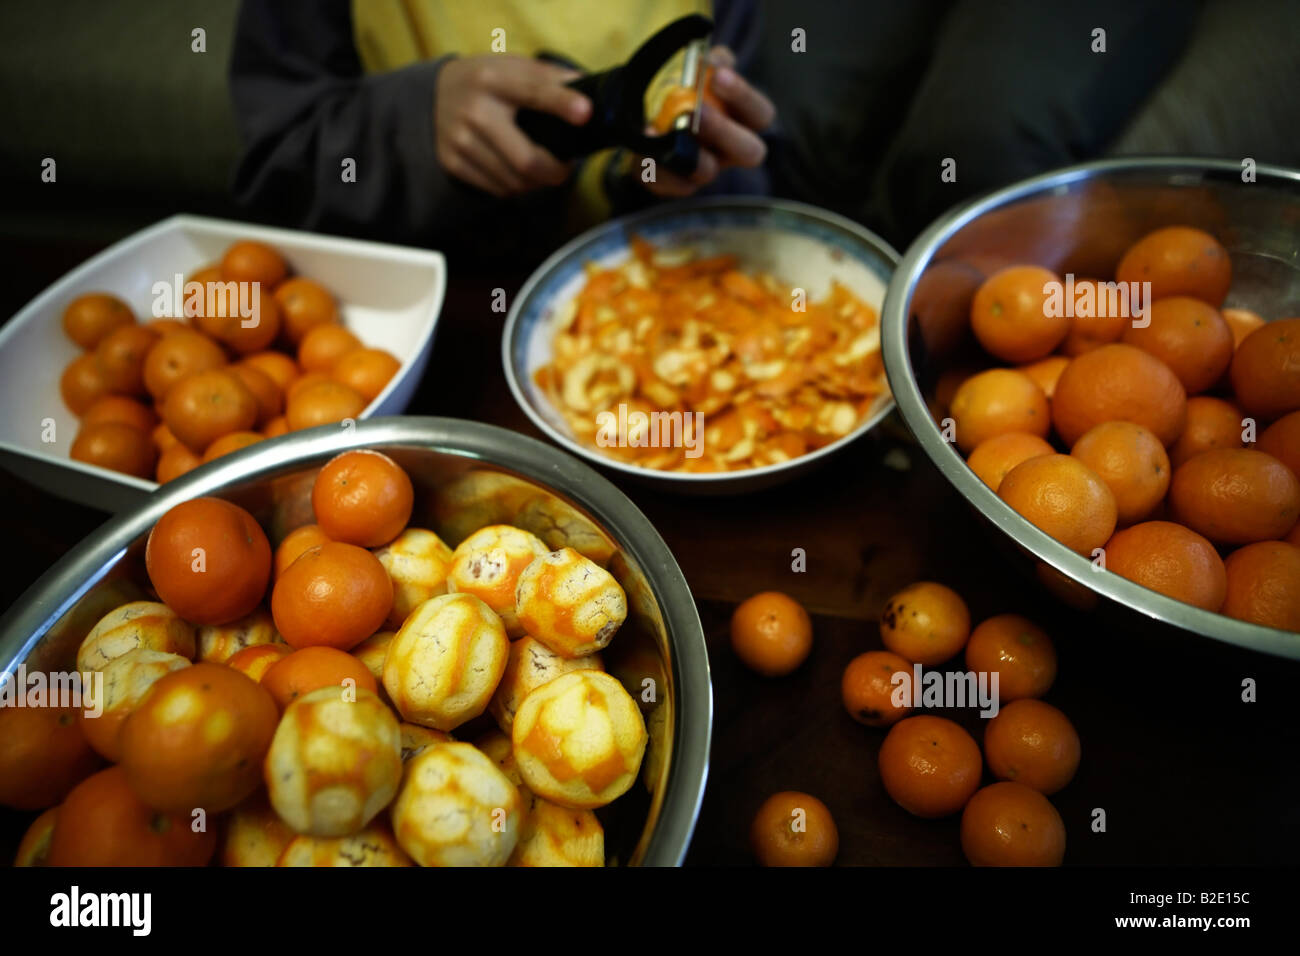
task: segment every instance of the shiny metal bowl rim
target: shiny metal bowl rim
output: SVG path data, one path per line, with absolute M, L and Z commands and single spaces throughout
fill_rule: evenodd
M 597 234 L 622 229 L 632 232 L 640 222 L 671 217 L 675 213 L 727 208 L 780 210 L 814 218 L 854 235 L 896 268 L 900 256 L 890 243 L 856 221 L 814 205 L 791 200 L 754 196 L 709 196 L 657 205 L 601 223 L 571 239 L 543 261 L 528 278 L 511 303 L 502 336 L 502 361 L 507 382 L 517 404 L 544 434 L 571 452 L 601 466 L 643 479 L 700 486 L 717 485 L 767 478 L 801 470 L 840 451 L 869 432 L 895 409 L 894 400 L 889 396 L 849 433 L 822 447 L 784 462 L 724 472 L 687 472 L 652 469 L 624 462 L 585 446 L 553 425 L 534 407 L 518 378 L 526 372 L 515 368 L 512 347 L 524 306 L 547 275 Z M 883 326 L 883 301 L 879 310 Z
M 168 509 L 186 500 L 220 492 L 227 487 L 265 481 L 324 463 L 334 455 L 353 448 L 418 447 L 507 469 L 565 496 L 587 512 L 611 535 L 642 571 L 657 600 L 670 643 L 676 708 L 670 769 L 658 816 L 640 863 L 649 866 L 674 866 L 683 863 L 699 814 L 707 778 L 711 742 L 713 702 L 707 648 L 696 606 L 688 585 L 668 546 L 643 513 L 616 487 L 585 464 L 537 440 L 492 425 L 439 417 L 393 416 L 364 420 L 349 428 L 326 425 L 257 443 L 202 467 L 154 491 L 140 507 L 114 517 L 92 533 L 37 580 L 0 619 L 0 674 L 16 668 L 42 637 Z
M 1142 157 L 1098 160 L 1050 171 L 1018 182 L 962 204 L 935 220 L 907 249 L 889 285 L 882 314 L 882 353 L 891 390 L 902 418 L 932 462 L 964 498 L 1012 540 L 1072 580 L 1147 617 L 1224 642 L 1278 656 L 1300 658 L 1300 639 L 1290 633 L 1230 618 L 1176 600 L 1143 587 L 1114 573 L 1099 572 L 1090 559 L 1071 551 L 1017 513 L 969 469 L 954 447 L 944 440 L 920 392 L 913 370 L 908 345 L 908 319 L 913 294 L 920 278 L 940 248 L 962 228 L 987 213 L 1024 199 L 1044 196 L 1090 180 L 1103 180 L 1112 174 L 1143 173 L 1167 176 L 1169 185 L 1200 183 L 1207 173 L 1220 180 L 1241 179 L 1241 163 L 1222 159 Z M 1255 182 L 1262 185 L 1271 179 L 1300 184 L 1300 170 L 1258 163 Z

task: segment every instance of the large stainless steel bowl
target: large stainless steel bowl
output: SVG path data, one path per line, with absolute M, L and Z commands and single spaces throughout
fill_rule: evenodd
M 413 523 L 437 530 L 452 547 L 479 526 L 504 522 L 532 530 L 554 549 L 568 545 L 606 566 L 627 592 L 629 617 L 604 654 L 608 670 L 622 680 L 642 706 L 650 736 L 640 783 L 601 812 L 609 863 L 679 865 L 686 854 L 704 792 L 711 735 L 712 695 L 705 639 L 691 593 L 669 549 L 643 514 L 616 487 L 574 458 L 534 440 L 492 426 L 442 418 L 375 418 L 348 428 L 325 426 L 261 443 L 208 465 L 160 489 L 140 508 L 112 519 L 41 577 L 0 621 L 0 675 L 26 662 L 28 671 L 72 671 L 79 642 L 100 616 L 121 603 L 141 597 L 148 584 L 143 557 L 147 535 L 160 516 L 179 502 L 211 494 L 246 506 L 268 529 L 273 545 L 291 529 L 312 520 L 309 494 L 317 471 L 334 455 L 352 448 L 381 449 L 408 470 L 417 491 Z
M 1023 519 L 968 469 L 956 449 L 945 440 L 927 404 L 943 371 L 960 369 L 972 346 L 968 322 L 970 299 L 984 275 L 1007 264 L 1034 263 L 1064 274 L 1109 279 L 1125 249 L 1144 234 L 1165 225 L 1191 225 L 1213 233 L 1232 255 L 1233 282 L 1227 305 L 1251 308 L 1268 318 L 1300 314 L 1300 171 L 1220 160 L 1148 158 L 1092 162 L 1037 176 L 960 206 L 936 221 L 907 250 L 888 288 L 882 324 L 884 362 L 899 412 L 927 455 L 974 509 L 999 531 L 1011 559 L 1036 572 L 1043 583 L 1081 608 L 1103 607 L 1112 613 L 1140 615 L 1158 629 L 1177 629 L 1280 656 L 1300 658 L 1300 636 L 1235 620 L 1170 599 L 1093 565 Z

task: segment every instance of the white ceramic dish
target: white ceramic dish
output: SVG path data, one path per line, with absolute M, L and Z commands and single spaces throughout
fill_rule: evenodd
M 662 488 L 691 493 L 721 494 L 755 490 L 787 481 L 821 463 L 872 428 L 893 409 L 892 398 L 883 397 L 852 433 L 811 453 L 783 463 L 723 473 L 688 473 L 660 471 L 620 462 L 579 442 L 563 417 L 533 380 L 536 370 L 549 363 L 552 353 L 555 319 L 583 287 L 587 262 L 611 267 L 628 259 L 630 238 L 636 234 L 664 248 L 687 247 L 702 255 L 735 254 L 745 270 L 766 272 L 806 290 L 809 301 L 821 300 L 836 280 L 879 311 L 898 255 L 884 240 L 848 219 L 807 204 L 756 197 L 698 199 L 654 208 L 596 226 L 559 250 L 537 269 L 515 298 L 504 331 L 503 360 L 508 383 L 517 401 L 533 422 L 557 443 L 592 462 Z
M 344 322 L 368 346 L 386 349 L 402 360 L 401 369 L 362 414 L 363 418 L 401 413 L 408 406 L 427 363 L 446 287 L 446 262 L 439 252 L 179 214 L 131 235 L 85 262 L 38 295 L 0 330 L 0 466 L 58 496 L 114 512 L 137 506 L 158 484 L 71 460 L 68 454 L 77 431 L 77 420 L 60 398 L 59 379 L 64 367 L 81 352 L 62 332 L 61 316 L 66 304 L 82 293 L 105 290 L 123 299 L 143 322 L 153 318 L 153 284 L 186 275 L 218 259 L 229 244 L 245 237 L 272 245 L 285 257 L 293 271 L 320 281 L 338 297 Z

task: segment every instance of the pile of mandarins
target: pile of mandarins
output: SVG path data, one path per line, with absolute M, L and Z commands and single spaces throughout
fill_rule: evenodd
M 161 516 L 146 542 L 145 564 L 156 599 L 133 601 L 108 612 L 87 634 L 77 650 L 77 671 L 104 680 L 99 714 L 68 706 L 0 707 L 0 805 L 36 812 L 16 855 L 19 866 L 205 865 L 214 859 L 228 866 L 605 865 L 604 830 L 594 811 L 620 797 L 637 781 L 649 737 L 638 703 L 603 666 L 601 654 L 627 616 L 626 594 L 607 569 L 569 547 L 553 551 L 529 531 L 508 525 L 482 526 L 452 549 L 433 531 L 410 526 L 415 492 L 407 472 L 379 451 L 353 450 L 333 458 L 315 477 L 310 497 L 315 522 L 293 529 L 274 547 L 252 513 L 225 499 L 195 497 Z
M 74 459 L 142 478 L 167 482 L 210 460 L 261 440 L 308 427 L 358 417 L 397 372 L 401 362 L 385 350 L 367 347 L 342 324 L 336 298 L 316 280 L 290 274 L 283 256 L 264 243 L 246 240 L 232 243 L 218 264 L 198 270 L 186 280 L 182 315 L 140 323 L 129 307 L 116 296 L 101 292 L 82 295 L 68 305 L 61 320 L 67 336 L 85 351 L 65 368 L 59 384 L 64 403 L 81 421 L 70 454 Z M 240 296 L 250 312 L 256 310 L 256 324 L 240 315 Z
M 1300 318 L 1264 319 L 1248 310 L 1222 307 L 1233 281 L 1228 254 L 1215 238 L 1197 229 L 1170 226 L 1150 233 L 1128 249 L 1114 276 L 1119 284 L 1150 283 L 1150 303 L 1142 321 L 1113 308 L 1104 283 L 1082 278 L 1075 283 L 1077 315 L 1049 305 L 1050 290 L 1062 278 L 1034 264 L 1009 267 L 990 275 L 975 293 L 970 313 L 971 329 L 987 355 L 1006 364 L 959 379 L 952 375 L 936 397 L 971 470 L 1021 515 L 1066 546 L 1144 587 L 1207 610 L 1272 628 L 1300 632 Z
M 1057 866 L 1064 860 L 1066 825 L 1049 798 L 1073 780 L 1081 759 L 1081 743 L 1072 722 L 1059 709 L 1041 700 L 1057 676 L 1057 654 L 1050 638 L 1038 625 L 1017 614 L 998 614 L 972 628 L 969 607 L 959 594 L 939 582 L 913 583 L 888 599 L 881 616 L 880 631 L 885 650 L 869 650 L 853 658 L 842 673 L 840 695 L 847 713 L 862 725 L 888 729 L 877 756 L 883 790 L 908 813 L 931 820 L 961 813 L 960 838 L 964 855 L 975 866 Z M 813 794 L 784 790 L 767 798 L 751 822 L 750 841 L 755 857 L 763 866 L 830 866 L 838 853 L 838 830 L 829 808 Z M 811 623 L 805 610 L 784 594 L 766 591 L 743 602 L 732 616 L 732 647 L 747 666 L 768 678 L 790 673 L 804 661 L 812 647 Z M 967 671 L 983 677 L 991 694 L 996 673 L 997 714 L 987 719 L 982 746 L 958 722 L 932 714 L 914 714 L 922 690 L 913 686 L 911 702 L 897 697 L 896 674 L 913 680 L 915 664 L 932 669 L 963 654 Z M 982 786 L 986 766 L 994 781 Z

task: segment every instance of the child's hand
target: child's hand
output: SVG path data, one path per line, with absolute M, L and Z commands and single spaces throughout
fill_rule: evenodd
M 777 112 L 771 101 L 735 71 L 733 54 L 726 47 L 714 47 L 708 58 L 715 68 L 710 89 L 726 108 L 723 112 L 706 103 L 701 112 L 699 134 L 700 154 L 696 170 L 687 178 L 665 169 L 657 169 L 656 182 L 645 183 L 645 188 L 659 196 L 678 197 L 691 195 L 700 187 L 712 181 L 725 168 L 735 166 L 750 168 L 759 166 L 766 157 L 766 146 L 757 133 L 770 125 Z
M 435 134 L 437 159 L 450 174 L 500 198 L 562 183 L 572 168 L 529 139 L 514 122 L 517 109 L 525 108 L 551 113 L 575 125 L 582 125 L 591 117 L 591 103 L 585 96 L 563 85 L 579 74 L 538 60 L 505 54 L 490 54 L 447 61 L 440 70 L 435 97 Z

